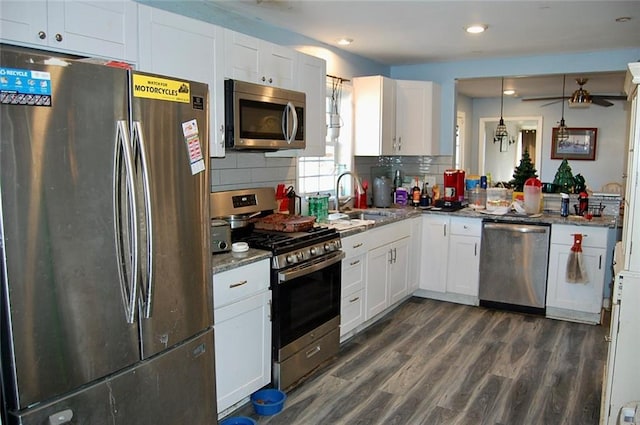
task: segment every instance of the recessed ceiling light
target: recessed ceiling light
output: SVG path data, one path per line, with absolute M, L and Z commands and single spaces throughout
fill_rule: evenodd
M 341 38 L 337 40 L 337 42 L 338 44 L 343 46 L 350 45 L 354 40 L 350 38 Z
M 515 94 L 515 90 L 513 89 L 507 89 L 503 91 L 504 95 L 513 95 Z
M 483 33 L 488 27 L 487 25 L 483 24 L 474 24 L 468 26 L 464 28 L 467 33 L 476 34 Z

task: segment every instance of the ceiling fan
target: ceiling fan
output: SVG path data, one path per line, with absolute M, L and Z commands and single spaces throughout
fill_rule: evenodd
M 524 101 L 535 101 L 554 100 L 554 101 L 541 106 L 545 106 L 559 102 L 567 98 L 569 107 L 578 108 L 584 108 L 589 107 L 592 103 L 600 106 L 607 107 L 614 105 L 610 100 L 626 100 L 628 96 L 620 95 L 600 95 L 592 94 L 583 87 L 588 81 L 588 78 L 576 78 L 576 82 L 580 87 L 569 96 L 557 96 L 549 97 L 527 98 L 521 99 Z

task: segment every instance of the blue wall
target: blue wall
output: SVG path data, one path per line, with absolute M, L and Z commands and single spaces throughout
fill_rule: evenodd
M 489 58 L 481 60 L 451 62 L 431 63 L 413 65 L 395 66 L 391 67 L 391 77 L 397 79 L 422 80 L 438 82 L 442 87 L 441 116 L 441 135 L 440 146 L 442 154 L 452 154 L 454 145 L 456 106 L 455 80 L 463 78 L 491 77 L 525 75 L 563 74 L 568 73 L 616 71 L 627 70 L 627 63 L 640 61 L 640 48 L 570 54 L 548 55 L 506 58 Z

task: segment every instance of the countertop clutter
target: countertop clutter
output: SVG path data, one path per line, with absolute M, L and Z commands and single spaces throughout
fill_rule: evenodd
M 338 214 L 330 214 L 327 223 L 316 223 L 316 226 L 325 226 L 332 227 L 339 231 L 343 238 L 371 229 L 425 214 L 484 219 L 493 219 L 512 222 L 525 222 L 551 224 L 560 224 L 597 227 L 614 228 L 618 226 L 618 216 L 605 215 L 588 220 L 584 217 L 571 215 L 565 218 L 556 213 L 547 212 L 540 214 L 529 215 L 510 212 L 502 215 L 483 212 L 469 208 L 464 208 L 454 212 L 444 211 L 437 208 L 391 207 L 385 208 L 353 209 L 347 212 Z M 214 254 L 212 262 L 213 272 L 217 273 L 235 268 L 271 257 L 271 252 L 250 248 L 247 252 L 239 253 L 230 252 Z

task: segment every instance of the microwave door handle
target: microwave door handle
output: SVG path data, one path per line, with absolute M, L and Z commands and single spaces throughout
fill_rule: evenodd
M 289 109 L 290 101 L 284 108 L 282 115 L 281 125 L 282 133 L 285 139 L 289 144 L 290 142 L 290 138 L 288 125 Z
M 289 138 L 288 139 L 288 143 L 291 144 L 295 139 L 297 132 L 298 125 L 298 121 L 297 112 L 294 105 L 290 102 L 289 101 L 287 105 L 291 112 L 291 115 L 293 119 L 293 126 L 292 131 Z

